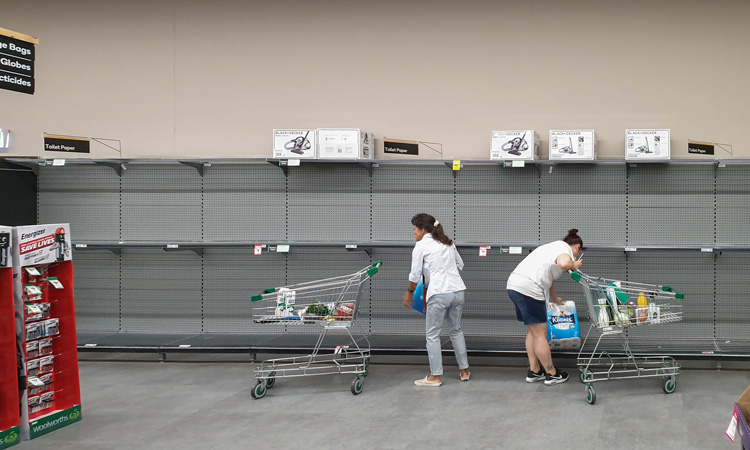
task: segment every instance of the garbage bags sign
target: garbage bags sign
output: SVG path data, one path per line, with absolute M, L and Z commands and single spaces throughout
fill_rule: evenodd
M 34 76 L 35 47 L 36 39 L 16 33 L 6 29 L 0 28 L 0 89 L 10 90 L 30 94 L 34 94 L 35 89 Z

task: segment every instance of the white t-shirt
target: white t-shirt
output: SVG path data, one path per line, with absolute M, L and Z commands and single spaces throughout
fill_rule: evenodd
M 545 244 L 537 248 L 519 263 L 508 279 L 506 288 L 536 299 L 543 301 L 549 297 L 549 290 L 554 280 L 562 275 L 563 271 L 556 263 L 557 258 L 563 254 L 567 254 L 573 259 L 573 253 L 571 247 L 565 242 L 561 240 Z
M 412 253 L 412 261 L 409 281 L 416 283 L 421 281 L 424 274 L 427 291 L 425 295 L 426 300 L 437 294 L 451 293 L 465 290 L 466 287 L 459 273 L 463 268 L 464 264 L 454 244 L 449 246 L 433 239 L 431 234 L 427 233 L 415 246 Z

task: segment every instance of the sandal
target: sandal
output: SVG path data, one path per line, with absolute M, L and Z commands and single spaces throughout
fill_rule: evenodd
M 471 373 L 467 371 L 468 373 L 468 375 L 464 377 L 465 376 L 460 376 L 461 381 L 469 381 L 470 377 L 471 377 Z

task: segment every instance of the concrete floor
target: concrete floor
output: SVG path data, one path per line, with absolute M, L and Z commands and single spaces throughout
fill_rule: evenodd
M 260 400 L 251 399 L 253 363 L 80 362 L 83 403 L 83 421 L 17 447 L 39 450 L 172 449 L 410 449 L 604 449 L 738 449 L 739 443 L 732 443 L 723 435 L 732 414 L 734 401 L 750 384 L 750 371 L 685 370 L 679 377 L 676 393 L 665 395 L 657 378 L 596 383 L 597 404 L 586 404 L 583 386 L 576 378 L 557 386 L 524 383 L 525 369 L 516 367 L 473 366 L 471 382 L 459 382 L 456 367 L 447 366 L 444 385 L 440 388 L 416 388 L 411 382 L 427 374 L 427 366 L 378 364 L 375 356 L 362 394 L 355 396 L 350 393 L 350 375 L 282 379 Z

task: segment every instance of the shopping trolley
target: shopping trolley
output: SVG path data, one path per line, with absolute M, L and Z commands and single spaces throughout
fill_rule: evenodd
M 631 349 L 626 329 L 630 327 L 661 324 L 682 321 L 682 305 L 675 302 L 684 298 L 684 294 L 676 292 L 669 286 L 653 285 L 594 277 L 575 271 L 570 276 L 582 286 L 591 321 L 591 325 L 579 351 L 577 362 L 580 373 L 580 380 L 586 385 L 586 399 L 589 404 L 595 404 L 596 394 L 593 382 L 621 379 L 655 377 L 661 377 L 663 391 L 668 394 L 676 390 L 676 378 L 680 371 L 680 365 L 671 356 L 649 356 L 635 357 Z M 613 354 L 599 348 L 603 338 L 617 335 L 620 339 L 624 350 L 622 354 Z M 592 332 L 596 327 L 601 333 L 589 355 L 586 345 Z
M 273 359 L 260 362 L 254 373 L 254 377 L 257 382 L 251 393 L 253 398 L 258 399 L 264 397 L 268 389 L 274 386 L 277 378 L 312 376 L 339 374 L 355 374 L 350 391 L 355 395 L 360 394 L 364 386 L 363 378 L 367 375 L 370 357 L 370 344 L 364 332 L 358 327 L 367 347 L 360 347 L 350 330 L 357 317 L 363 284 L 378 272 L 383 262 L 379 261 L 352 274 L 277 288 L 267 289 L 262 293 L 251 297 L 254 304 L 253 322 L 263 324 L 272 324 L 288 326 L 305 325 L 318 325 L 322 328 L 312 353 L 308 355 Z M 351 340 L 350 345 L 338 345 L 332 354 L 320 354 L 321 346 L 325 337 L 329 330 L 344 330 Z

